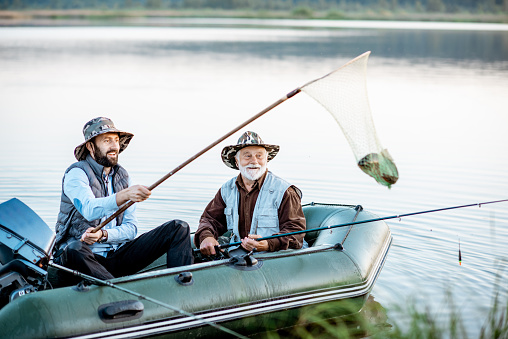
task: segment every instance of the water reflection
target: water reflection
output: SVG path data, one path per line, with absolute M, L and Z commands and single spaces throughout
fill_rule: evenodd
M 57 49 L 59 58 L 65 55 L 137 55 L 155 58 L 166 58 L 191 52 L 200 53 L 204 51 L 217 57 L 221 55 L 233 55 L 239 57 L 271 59 L 302 58 L 320 59 L 343 57 L 348 58 L 371 49 L 379 57 L 391 60 L 395 63 L 403 62 L 428 64 L 429 56 L 436 62 L 467 64 L 473 62 L 480 68 L 487 65 L 503 71 L 508 70 L 508 34 L 504 31 L 401 29 L 384 29 L 376 30 L 360 28 L 322 28 L 316 27 L 312 29 L 236 28 L 210 28 L 188 27 L 168 28 L 152 27 L 134 28 L 130 27 L 88 28 L 71 27 L 63 31 L 56 28 L 40 28 L 36 31 L 25 28 L 11 28 L 4 32 L 0 54 L 0 58 L 6 60 L 31 58 L 36 55 L 42 58 L 52 57 Z M 46 37 L 51 34 L 51 41 L 37 37 Z

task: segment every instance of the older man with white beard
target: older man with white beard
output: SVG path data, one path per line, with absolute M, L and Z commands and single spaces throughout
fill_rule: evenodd
M 256 239 L 273 235 L 304 230 L 307 226 L 301 205 L 301 192 L 297 187 L 290 184 L 267 170 L 267 163 L 275 157 L 279 150 L 279 146 L 266 144 L 262 140 L 257 133 L 248 131 L 240 137 L 237 144 L 225 147 L 221 154 L 223 162 L 231 168 L 240 170 L 240 174 L 226 182 L 219 190 L 212 201 L 206 207 L 201 217 L 199 226 L 194 238 L 195 245 L 200 248 L 201 254 L 208 255 L 216 255 L 215 246 L 219 245 L 217 238 L 230 230 L 232 236 L 230 242 L 237 242 L 241 240 L 243 249 L 250 251 L 255 248 L 259 251 L 276 251 L 290 248 L 298 249 L 305 245 L 303 233 L 299 234 L 258 241 Z

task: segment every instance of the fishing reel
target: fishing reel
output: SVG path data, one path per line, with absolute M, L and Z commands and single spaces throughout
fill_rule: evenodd
M 200 250 L 199 249 L 195 249 L 193 254 L 194 256 L 194 262 L 197 263 L 215 261 L 226 259 L 229 259 L 230 257 L 227 251 L 225 251 L 218 246 L 215 246 L 215 255 L 209 255 L 209 256 L 202 254 Z
M 219 236 L 217 240 L 219 244 L 215 246 L 215 255 L 206 256 L 202 254 L 199 248 L 193 250 L 194 262 L 195 263 L 207 262 L 228 259 L 232 256 L 229 255 L 228 249 L 221 248 L 221 246 L 225 246 L 230 243 L 231 235 L 230 230 L 223 235 Z

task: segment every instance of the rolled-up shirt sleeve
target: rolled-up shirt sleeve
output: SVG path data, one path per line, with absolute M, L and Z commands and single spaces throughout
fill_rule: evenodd
M 194 237 L 194 242 L 197 248 L 199 248 L 201 242 L 207 237 L 213 237 L 216 239 L 227 231 L 227 226 L 226 217 L 224 214 L 224 210 L 226 206 L 222 198 L 220 188 L 214 198 L 206 207 L 200 219 L 199 226 Z
M 104 219 L 108 217 L 118 210 L 118 206 L 116 202 L 116 193 L 102 198 L 96 198 L 91 189 L 89 183 L 88 178 L 84 171 L 78 168 L 74 168 L 65 174 L 63 187 L 65 195 L 70 199 L 77 210 L 86 220 L 91 221 L 99 219 Z M 105 226 L 108 232 L 108 243 L 118 243 L 134 239 L 137 233 L 137 219 L 135 213 L 135 203 L 124 212 L 122 224 L 118 226 L 112 224 L 114 221 Z M 131 184 L 129 178 L 129 186 Z

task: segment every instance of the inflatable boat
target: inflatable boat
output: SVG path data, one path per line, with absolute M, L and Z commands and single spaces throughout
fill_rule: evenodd
M 385 221 L 360 222 L 378 218 L 359 206 L 311 203 L 303 206 L 307 222 L 306 240 L 309 244 L 309 248 L 268 253 L 250 253 L 200 262 L 182 267 L 167 269 L 159 267 L 157 262 L 138 274 L 100 282 L 84 279 L 85 283 L 61 287 L 51 283 L 51 274 L 48 274 L 55 234 L 30 208 L 17 199 L 12 199 L 0 205 L 0 328 L 3 336 L 13 338 L 124 338 L 161 336 L 166 338 L 232 336 L 222 331 L 228 329 L 243 336 L 274 330 L 294 325 L 302 313 L 324 304 L 329 305 L 327 316 L 336 317 L 361 310 L 381 271 L 392 242 L 390 230 Z

